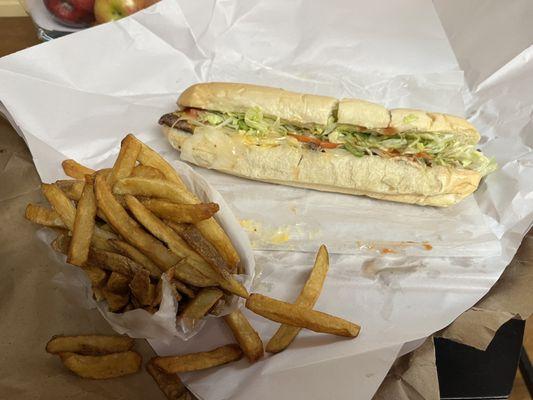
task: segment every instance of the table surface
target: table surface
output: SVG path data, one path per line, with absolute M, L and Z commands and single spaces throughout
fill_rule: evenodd
M 20 265 L 25 265 L 25 270 L 16 270 L 14 265 L 7 271 L 12 274 L 11 281 L 6 284 L 0 280 L 0 306 L 2 297 L 16 294 L 12 286 L 14 281 L 32 279 L 40 289 L 32 295 L 46 297 L 45 306 L 53 305 L 65 308 L 58 318 L 44 322 L 34 318 L 39 310 L 35 310 L 27 316 L 11 313 L 3 314 L 0 325 L 3 334 L 0 338 L 0 354 L 4 354 L 4 361 L 10 364 L 10 371 L 0 378 L 0 391 L 10 390 L 18 398 L 35 398 L 37 392 L 40 399 L 55 399 L 54 388 L 61 384 L 63 393 L 74 396 L 78 399 L 111 399 L 138 398 L 141 392 L 144 398 L 156 399 L 164 398 L 146 374 L 139 374 L 131 378 L 122 378 L 120 384 L 116 381 L 95 383 L 84 381 L 64 372 L 58 361 L 44 353 L 44 345 L 52 334 L 81 332 L 114 333 L 96 310 L 84 310 L 80 312 L 76 305 L 65 304 L 62 294 L 49 282 L 58 271 L 46 270 L 46 261 L 28 259 L 21 250 Z M 17 195 L 20 204 L 20 196 L 24 196 L 28 202 L 42 200 L 39 190 L 39 179 L 26 146 L 6 120 L 0 118 L 0 164 L 5 160 L 19 158 L 23 165 L 21 174 L 30 184 L 30 190 Z M 29 17 L 0 18 L 0 57 L 16 52 L 39 43 L 33 23 Z M 516 400 L 529 399 L 527 392 L 518 375 L 511 399 Z M 142 340 L 136 346 L 146 360 L 154 354 L 151 348 Z M 528 323 L 526 343 L 530 355 L 533 354 L 531 324 Z M 16 210 L 10 209 L 10 220 L 14 223 L 24 214 L 22 209 Z M 13 326 L 20 326 L 20 318 L 28 318 L 27 329 L 24 333 L 14 330 Z M 37 367 L 32 372 L 26 370 L 36 363 L 45 363 L 47 374 Z M 9 232 L 0 230 L 0 244 L 9 241 Z M 24 384 L 18 376 L 24 376 L 25 381 L 31 380 L 35 390 Z M 34 235 L 34 229 L 28 223 L 26 235 Z M 39 272 L 29 277 L 26 271 L 31 270 L 33 266 Z M 100 390 L 97 396 L 90 385 L 97 385 Z M 29 343 L 39 345 L 43 351 L 36 351 Z M 0 173 L 0 179 L 6 179 L 6 170 Z M 60 319 L 62 325 L 55 325 Z M 121 392 L 115 392 L 118 386 Z M 128 393 L 136 395 L 128 397 Z

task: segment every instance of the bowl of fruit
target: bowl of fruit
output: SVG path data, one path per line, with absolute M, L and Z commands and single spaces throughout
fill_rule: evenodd
M 39 37 L 44 40 L 48 40 L 54 38 L 99 24 L 117 20 L 132 14 L 153 4 L 158 1 L 150 0 L 24 0 L 23 4 L 26 10 L 31 16 L 37 27 Z

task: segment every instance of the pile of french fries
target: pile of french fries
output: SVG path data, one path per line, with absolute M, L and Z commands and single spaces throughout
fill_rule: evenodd
M 132 135 L 128 135 L 122 140 L 120 152 L 112 168 L 95 171 L 69 159 L 62 163 L 65 173 L 73 179 L 42 185 L 42 191 L 52 208 L 29 204 L 26 210 L 26 219 L 55 229 L 59 234 L 52 244 L 53 248 L 67 255 L 67 262 L 84 270 L 92 284 L 93 295 L 97 301 L 106 300 L 109 311 L 120 312 L 141 308 L 151 313 L 157 312 L 162 298 L 162 275 L 165 274 L 172 286 L 174 296 L 180 303 L 181 318 L 193 324 L 233 295 L 248 298 L 247 290 L 233 275 L 238 272 L 239 257 L 229 238 L 213 217 L 220 207 L 215 203 L 201 203 L 195 195 L 189 191 L 175 170 L 158 154 Z
M 42 191 L 52 208 L 31 204 L 26 208 L 26 219 L 53 229 L 59 233 L 52 243 L 53 248 L 67 256 L 67 262 L 83 270 L 91 282 L 94 298 L 98 301 L 106 300 L 110 312 L 125 312 L 139 308 L 151 313 L 156 313 L 162 300 L 163 275 L 171 285 L 174 297 L 179 301 L 178 318 L 192 327 L 209 314 L 216 314 L 222 305 L 236 296 L 246 299 L 246 309 L 282 325 L 264 348 L 270 353 L 278 353 L 288 347 L 303 328 L 318 332 L 353 338 L 359 334 L 360 328 L 357 324 L 313 309 L 320 295 L 329 267 L 329 256 L 325 246 L 321 246 L 308 279 L 294 303 L 288 303 L 255 293 L 250 294 L 234 275 L 241 272 L 239 257 L 228 236 L 213 217 L 220 207 L 214 203 L 202 203 L 185 185 L 175 170 L 158 154 L 132 135 L 128 135 L 122 140 L 119 154 L 112 168 L 95 171 L 69 159 L 62 163 L 65 173 L 74 179 L 42 185 Z M 228 344 L 206 352 L 152 358 L 146 368 L 170 400 L 183 396 L 185 390 L 176 374 L 210 368 L 241 359 L 244 354 L 250 362 L 255 362 L 264 355 L 263 342 L 243 313 L 238 310 L 222 317 L 238 344 Z M 131 349 L 133 341 L 127 337 L 109 336 L 66 336 L 53 338 L 47 345 L 47 351 L 59 355 L 67 368 L 84 378 L 103 379 L 137 372 L 141 364 L 140 356 Z

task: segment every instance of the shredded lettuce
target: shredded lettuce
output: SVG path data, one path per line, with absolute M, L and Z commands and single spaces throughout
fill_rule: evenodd
M 337 136 L 335 142 L 344 144 L 344 148 L 354 155 L 363 155 L 373 153 L 388 157 L 402 156 L 412 158 L 430 165 L 436 165 L 451 166 L 474 170 L 485 176 L 496 169 L 496 163 L 491 159 L 485 156 L 472 145 L 458 140 L 456 135 L 449 133 L 419 132 L 410 131 L 390 136 L 377 135 L 370 132 L 345 131 L 342 135 Z
M 272 138 L 285 136 L 289 133 L 317 136 L 321 140 L 341 144 L 343 149 L 357 157 L 375 154 L 385 157 L 406 157 L 428 165 L 437 165 L 458 167 L 477 171 L 484 176 L 495 170 L 497 166 L 494 160 L 485 156 L 472 145 L 463 142 L 454 134 L 442 132 L 428 132 L 408 131 L 393 135 L 382 135 L 377 132 L 361 130 L 360 128 L 337 124 L 334 116 L 330 117 L 326 126 L 314 125 L 300 126 L 275 118 L 265 116 L 260 108 L 254 107 L 249 109 L 244 113 L 237 113 L 210 111 L 200 111 L 194 121 L 190 122 L 229 128 L 242 134 L 260 138 Z M 404 123 L 411 122 L 410 117 L 417 117 L 410 114 L 404 118 Z M 190 118 L 183 114 L 184 119 Z

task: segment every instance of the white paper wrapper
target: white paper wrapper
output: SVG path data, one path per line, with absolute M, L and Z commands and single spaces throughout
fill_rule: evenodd
M 60 178 L 59 161 L 69 157 L 94 167 L 108 165 L 118 150 L 118 138 L 131 131 L 169 158 L 178 158 L 155 124 L 160 115 L 174 109 L 178 93 L 194 82 L 215 80 L 249 82 L 341 97 L 354 96 L 382 103 L 389 107 L 411 107 L 467 115 L 484 135 L 481 148 L 500 163 L 500 169 L 482 183 L 476 195 L 449 209 L 433 209 L 252 182 L 196 168 L 224 197 L 249 234 L 255 248 L 256 268 L 255 290 L 288 301 L 294 300 L 306 277 L 319 244 L 324 242 L 332 252 L 330 272 L 316 308 L 361 323 L 362 333 L 356 340 L 345 340 L 303 331 L 286 351 L 249 366 L 245 360 L 223 367 L 183 377 L 191 389 L 204 399 L 295 398 L 371 398 L 396 356 L 416 346 L 416 341 L 447 325 L 486 293 L 504 270 L 533 220 L 531 120 L 533 93 L 527 90 L 532 74 L 531 48 L 515 54 L 478 85 L 465 88 L 462 70 L 479 64 L 474 59 L 458 64 L 432 3 L 415 0 L 375 3 L 336 0 L 328 2 L 243 1 L 165 1 L 118 23 L 100 26 L 0 60 L 0 99 L 27 142 L 43 181 Z M 150 341 L 160 355 L 210 349 L 233 340 L 227 328 L 217 320 L 210 320 L 194 340 Z M 252 323 L 266 341 L 278 325 L 248 313 Z M 482 18 L 475 16 L 454 26 L 453 19 L 461 10 L 448 13 L 457 34 L 468 28 L 471 33 Z

